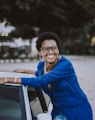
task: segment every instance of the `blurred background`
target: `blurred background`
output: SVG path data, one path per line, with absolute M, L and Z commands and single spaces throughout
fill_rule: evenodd
M 60 52 L 61 54 L 70 55 L 85 55 L 94 56 L 95 54 L 95 0 L 57 0 L 59 1 L 51 0 L 0 0 L 0 59 L 13 58 L 14 59 L 18 58 L 22 59 L 29 58 L 31 59 L 36 58 L 38 59 L 37 50 L 36 52 L 35 43 L 37 38 L 40 33 L 47 31 L 51 31 L 57 33 L 61 40 L 61 47 Z
M 61 56 L 63 54 L 67 56 L 72 62 L 76 70 L 79 80 L 80 84 L 87 95 L 91 103 L 93 110 L 93 114 L 94 112 L 93 118 L 95 118 L 95 95 L 93 91 L 95 91 L 95 0 L 0 0 L 0 71 L 11 71 L 17 68 L 32 69 L 36 69 L 37 64 L 39 59 L 35 45 L 38 35 L 43 32 L 49 31 L 57 33 L 61 40 L 61 45 L 60 52 Z

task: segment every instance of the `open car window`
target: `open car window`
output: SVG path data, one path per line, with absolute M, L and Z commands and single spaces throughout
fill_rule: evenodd
M 48 107 L 50 102 L 50 98 L 40 89 L 37 89 L 36 87 L 36 89 L 32 87 L 28 87 L 28 93 L 30 105 L 32 112 L 34 117 L 37 117 L 38 114 L 43 113 L 48 111 Z

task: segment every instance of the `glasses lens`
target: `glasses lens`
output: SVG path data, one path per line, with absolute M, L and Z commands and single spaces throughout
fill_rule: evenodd
M 50 49 L 54 51 L 58 49 L 58 47 L 57 46 L 53 46 L 49 47 L 50 46 L 44 46 L 46 47 L 42 47 L 41 50 L 44 52 L 49 52 L 50 50 Z
M 53 50 L 55 50 L 59 47 L 55 46 L 52 46 L 51 49 Z

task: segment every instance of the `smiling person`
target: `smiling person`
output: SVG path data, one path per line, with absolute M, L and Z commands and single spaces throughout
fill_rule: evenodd
M 80 87 L 79 83 L 78 82 L 76 74 L 72 64 L 65 56 L 60 56 L 59 54 L 60 40 L 58 36 L 54 33 L 50 32 L 45 32 L 41 34 L 40 34 L 36 43 L 36 45 L 39 55 L 44 59 L 38 63 L 37 71 L 26 70 L 20 69 L 14 70 L 17 72 L 22 72 L 27 73 L 34 74 L 38 77 L 34 78 L 16 78 L 18 79 L 10 78 L 0 78 L 0 84 L 2 84 L 7 83 L 5 82 L 12 83 L 21 84 L 43 89 L 45 93 L 47 93 L 51 100 L 53 107 L 52 114 L 51 112 L 52 118 L 54 120 L 93 120 L 91 105 L 90 105 L 86 95 Z

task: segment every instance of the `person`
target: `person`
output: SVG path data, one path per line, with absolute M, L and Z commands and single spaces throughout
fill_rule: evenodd
M 32 74 L 34 74 L 38 77 L 32 78 L 18 78 L 16 79 L 8 77 L 6 78 L 0 78 L 0 84 L 3 84 L 7 82 L 10 83 L 20 84 L 30 86 L 37 88 L 41 88 L 45 93 L 47 93 L 51 100 L 53 107 L 52 114 L 51 112 L 52 118 L 52 120 L 91 120 L 93 119 L 92 110 L 91 106 L 86 95 L 79 85 L 75 70 L 70 60 L 68 59 L 63 55 L 61 56 L 59 51 L 60 49 L 60 40 L 59 36 L 55 33 L 51 32 L 45 32 L 39 35 L 36 43 L 36 47 L 38 51 L 39 56 L 43 59 L 39 61 L 36 71 L 31 70 L 27 70 L 19 69 L 13 70 L 16 72 L 22 72 Z

